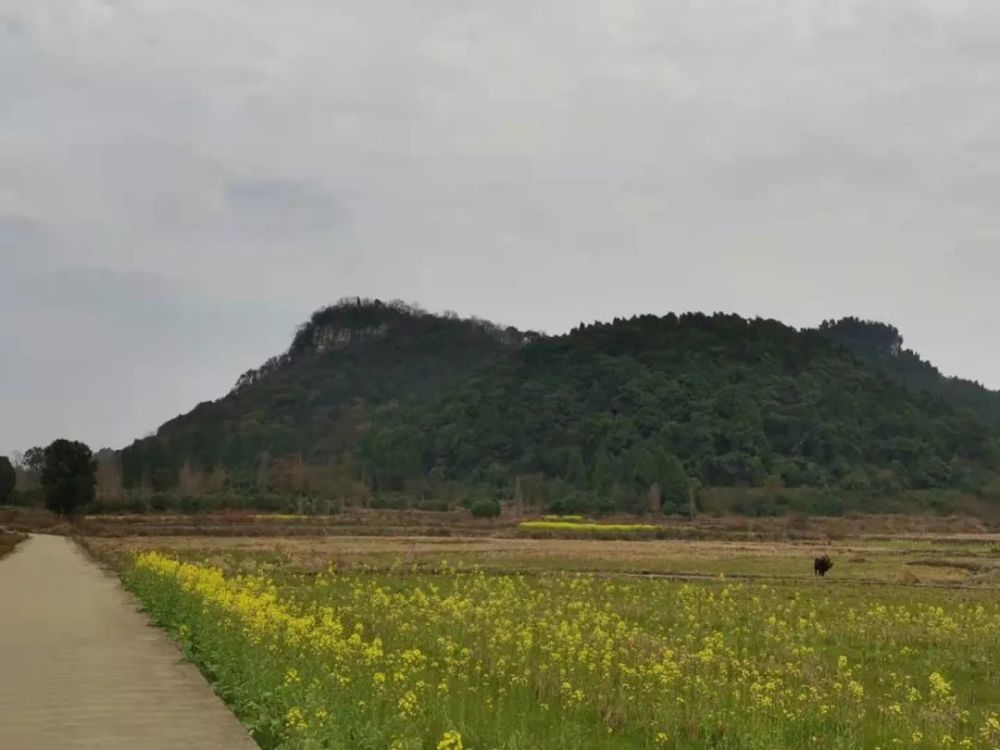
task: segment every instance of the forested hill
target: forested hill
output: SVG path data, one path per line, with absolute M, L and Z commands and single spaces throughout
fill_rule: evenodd
M 935 366 L 924 360 L 914 351 L 904 348 L 904 340 L 898 329 L 890 325 L 850 317 L 835 321 L 827 321 L 820 326 L 819 331 L 832 340 L 848 348 L 870 365 L 911 388 L 925 390 L 938 394 L 953 404 L 970 408 L 985 419 L 1000 426 L 1000 392 L 988 389 L 976 382 L 956 377 L 945 377 Z
M 685 503 L 693 486 L 804 487 L 879 495 L 908 489 L 953 488 L 975 493 L 997 476 L 998 444 L 990 392 L 979 393 L 971 383 L 951 391 L 927 373 L 937 371 L 903 351 L 895 329 L 848 320 L 800 331 L 775 321 L 724 315 L 645 316 L 580 327 L 563 336 L 543 337 L 480 321 L 433 315 L 405 305 L 351 299 L 317 312 L 298 332 L 288 351 L 240 377 L 232 392 L 162 426 L 155 436 L 138 441 L 120 453 L 124 487 L 187 495 L 226 491 L 255 495 L 316 496 L 345 500 L 403 494 L 424 499 L 492 495 L 554 505 L 568 498 L 577 505 L 625 510 L 654 505 L 669 509 Z M 866 348 L 875 335 L 883 337 L 876 356 Z M 909 366 L 893 365 L 902 356 Z
M 216 487 L 220 482 L 255 489 L 260 477 L 262 462 L 289 457 L 315 464 L 326 464 L 354 453 L 374 406 L 394 399 L 417 398 L 460 378 L 538 337 L 477 319 L 462 319 L 453 314 L 433 315 L 410 305 L 352 298 L 318 311 L 298 330 L 288 351 L 241 375 L 230 393 L 215 402 L 204 402 L 191 411 L 164 424 L 154 436 L 137 441 L 121 452 L 122 477 L 125 488 L 197 491 Z
M 363 456 L 377 487 L 398 487 L 433 470 L 446 477 L 485 478 L 500 485 L 518 484 L 518 477 L 539 476 L 564 483 L 565 491 L 614 500 L 616 507 L 626 507 L 653 487 L 663 502 L 680 502 L 691 479 L 712 486 L 744 485 L 825 486 L 879 493 L 905 488 L 976 487 L 997 467 L 997 436 L 976 413 L 956 408 L 935 395 L 901 386 L 818 331 L 800 331 L 774 321 L 693 314 L 643 317 L 582 327 L 563 337 L 543 339 L 512 354 L 502 364 L 454 384 L 430 401 L 382 409 L 363 446 Z

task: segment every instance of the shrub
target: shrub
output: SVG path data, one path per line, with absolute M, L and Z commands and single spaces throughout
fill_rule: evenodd
M 450 510 L 449 504 L 446 500 L 424 499 L 415 504 L 415 509 L 423 511 L 446 512 Z
M 484 499 L 473 502 L 470 508 L 471 514 L 477 518 L 495 518 L 501 515 L 501 508 L 500 504 L 497 500 L 489 499 Z
M 385 510 L 406 510 L 410 508 L 409 498 L 401 495 L 381 495 L 376 497 L 371 501 L 370 506 L 372 509 Z
M 171 509 L 171 499 L 169 496 L 162 493 L 153 493 L 149 499 L 149 506 L 152 511 L 161 513 Z
M 185 514 L 205 512 L 212 510 L 214 505 L 210 499 L 206 497 L 190 496 L 184 496 L 179 499 L 178 506 L 180 512 Z
M 148 509 L 146 504 L 141 498 L 132 496 L 111 499 L 105 498 L 91 504 L 87 509 L 88 512 L 94 514 L 124 514 L 128 513 L 137 514 L 145 513 Z
M 583 492 L 577 491 L 567 494 L 550 504 L 549 509 L 550 513 L 556 515 L 576 515 L 590 512 L 595 508 L 596 502 L 593 497 Z

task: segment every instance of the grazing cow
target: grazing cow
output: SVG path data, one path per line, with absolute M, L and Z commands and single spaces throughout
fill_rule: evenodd
M 834 566 L 828 555 L 825 554 L 814 559 L 814 574 L 822 577 Z

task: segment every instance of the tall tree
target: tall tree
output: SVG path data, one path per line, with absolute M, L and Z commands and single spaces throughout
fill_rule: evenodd
M 5 504 L 12 495 L 16 485 L 16 475 L 15 470 L 10 460 L 5 456 L 0 456 L 0 504 Z
M 690 481 L 682 463 L 676 456 L 664 453 L 661 457 L 659 469 L 660 473 L 663 498 L 663 512 L 674 513 L 684 512 L 687 508 Z
M 96 474 L 97 466 L 90 448 L 81 442 L 58 439 L 47 447 L 44 454 L 45 458 L 41 474 L 41 481 L 45 496 L 46 507 L 51 511 L 60 515 L 70 515 L 93 501 L 95 496 Z
M 45 456 L 45 448 L 36 446 L 25 451 L 21 459 L 21 464 L 24 469 L 32 473 L 39 477 L 44 466 Z

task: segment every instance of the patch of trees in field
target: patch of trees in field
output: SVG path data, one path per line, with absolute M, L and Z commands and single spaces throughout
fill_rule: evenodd
M 64 439 L 57 439 L 45 448 L 36 447 L 15 458 L 15 463 L 6 457 L 0 457 L 0 505 L 25 498 L 15 497 L 15 490 L 20 475 L 21 492 L 27 494 L 29 501 L 33 494 L 38 496 L 48 510 L 62 516 L 69 516 L 85 510 L 96 500 L 97 464 L 89 447 L 83 443 Z

